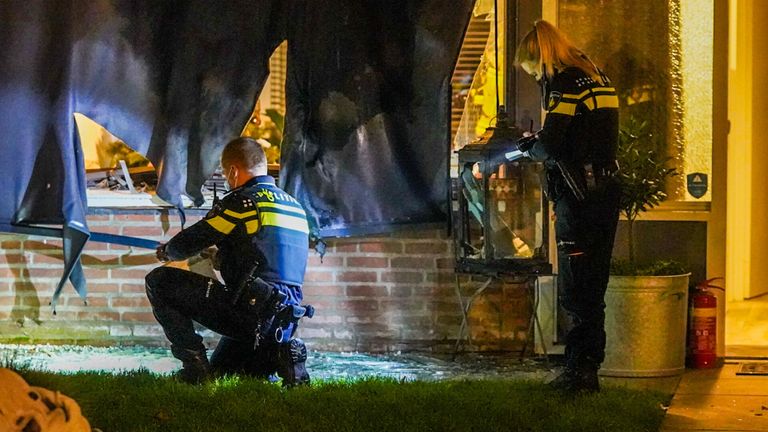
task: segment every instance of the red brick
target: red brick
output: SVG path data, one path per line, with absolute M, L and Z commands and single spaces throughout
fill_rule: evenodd
M 120 293 L 142 293 L 146 291 L 146 286 L 142 283 L 121 283 L 120 288 Z
M 86 278 L 95 279 L 107 279 L 110 277 L 108 269 L 104 268 L 84 267 L 84 271 Z
M 62 240 L 45 239 L 41 241 L 37 240 L 28 240 L 24 241 L 24 246 L 23 246 L 25 250 L 38 250 L 42 249 L 47 250 L 56 250 L 62 248 Z
M 80 311 L 76 313 L 79 320 L 86 320 L 109 321 L 120 321 L 120 315 L 118 312 L 100 311 Z
M 442 314 L 437 316 L 437 325 L 442 326 L 448 326 L 461 325 L 462 320 L 462 316 L 460 312 L 454 315 Z
M 35 295 L 27 295 L 20 298 L 20 304 L 27 306 L 34 306 L 36 307 L 41 305 L 45 305 L 49 304 L 50 300 L 45 298 L 41 298 Z
M 142 226 L 122 226 L 122 235 L 130 236 L 145 237 L 162 237 L 164 234 L 162 227 L 158 226 L 154 227 Z
M 114 267 L 120 265 L 120 256 L 116 255 L 92 255 L 82 255 L 81 260 L 82 264 L 87 267 Z
M 108 248 L 108 243 L 89 241 L 86 245 L 84 249 L 85 253 L 89 253 L 93 251 L 98 251 L 107 250 Z
M 338 267 L 343 265 L 343 258 L 334 256 L 326 256 L 321 260 L 318 255 L 311 255 L 308 259 L 308 266 L 311 267 L 327 268 L 330 267 Z
M 124 254 L 119 256 L 119 264 L 128 267 L 145 267 L 148 273 L 153 268 L 159 266 L 160 262 L 158 261 L 154 252 L 147 251 L 139 254 Z
M 331 299 L 327 299 L 321 300 L 314 298 L 310 295 L 305 299 L 307 304 L 308 303 L 312 305 L 316 308 L 316 314 L 325 314 L 336 309 L 337 301 Z
M 98 292 L 102 293 L 104 292 L 115 293 L 119 293 L 119 285 L 116 283 L 94 283 L 89 281 L 87 284 L 87 288 L 89 292 Z
M 327 286 L 305 285 L 303 288 L 304 296 L 340 296 L 344 295 L 344 291 L 343 287 L 335 286 Z
M 426 281 L 446 285 L 450 284 L 452 285 L 456 283 L 456 274 L 453 272 L 430 272 L 426 274 Z M 464 285 L 465 280 L 460 282 Z
M 336 281 L 345 282 L 376 282 L 378 279 L 378 275 L 374 272 L 354 271 L 345 272 L 337 273 Z
M 111 277 L 114 279 L 139 279 L 143 281 L 151 269 L 143 270 L 145 269 L 111 269 Z
M 64 269 L 63 270 L 63 265 L 58 268 L 31 268 L 30 271 L 31 278 L 55 278 L 57 279 L 62 277 Z
M 108 250 L 116 252 L 121 252 L 125 253 L 127 252 L 131 252 L 131 248 L 127 246 L 115 244 L 107 244 L 108 246 Z
M 362 300 L 347 300 L 339 302 L 339 309 L 344 310 L 350 312 L 364 312 L 378 310 L 378 301 Z
M 433 322 L 432 317 L 428 316 L 418 316 L 398 315 L 391 318 L 390 324 L 394 326 L 406 328 L 421 329 L 427 329 L 433 326 Z
M 111 234 L 121 234 L 121 226 L 117 224 L 110 224 L 108 225 L 100 225 L 94 226 L 92 230 L 93 232 Z
M 380 305 L 381 309 L 385 310 L 406 311 L 415 311 L 424 309 L 424 302 L 419 300 L 404 300 L 381 300 Z
M 333 281 L 333 272 L 329 271 L 308 271 L 305 275 L 304 282 L 329 282 Z
M 371 298 L 384 297 L 388 295 L 387 289 L 385 286 L 375 285 L 356 285 L 352 286 L 347 286 L 346 291 L 347 296 L 354 297 L 367 297 Z
M 146 323 L 155 323 L 156 321 L 154 316 L 151 312 L 121 312 L 121 321 L 143 322 Z
M 442 257 L 444 258 L 437 258 L 436 261 L 436 267 L 439 269 L 454 269 L 456 264 L 456 259 L 453 257 L 448 258 Z
M 6 240 L 4 241 L 0 241 L 0 249 L 9 250 L 13 250 L 20 249 L 22 244 L 22 242 L 17 240 Z
M 421 272 L 383 272 L 380 279 L 384 282 L 409 283 L 421 283 L 424 279 L 424 274 Z
M 424 269 L 431 269 L 435 268 L 435 258 L 426 258 L 412 257 L 396 257 L 391 259 L 391 267 L 403 268 Z
M 11 268 L 0 266 L 0 278 L 12 278 L 17 279 L 15 278 L 29 279 L 29 270 L 22 268 Z
M 389 258 L 373 257 L 347 257 L 347 267 L 354 267 L 377 268 L 387 268 L 389 263 Z
M 407 230 L 397 233 L 396 236 L 403 239 L 425 239 L 442 238 L 443 234 L 441 233 L 445 230 L 426 229 L 428 230 Z
M 403 245 L 401 242 L 393 241 L 382 241 L 380 242 L 364 242 L 359 244 L 359 248 L 360 252 L 373 253 L 403 253 Z
M 347 316 L 345 320 L 347 325 L 353 324 L 352 325 L 364 323 L 387 322 L 388 316 L 380 312 L 372 312 L 361 315 L 357 315 Z
M 108 297 L 100 296 L 95 296 L 89 295 L 87 298 L 87 307 L 100 308 L 107 307 L 109 301 Z M 69 306 L 83 306 L 83 300 L 79 297 L 72 297 L 68 298 L 66 304 Z
M 45 253 L 47 254 L 37 253 L 31 254 L 31 262 L 36 265 L 39 264 L 50 264 L 63 265 L 63 252 L 59 251 L 59 253 L 51 254 L 53 253 Z
M 408 254 L 446 254 L 448 251 L 448 247 L 447 243 L 443 242 L 415 243 L 405 242 L 405 253 Z
M 114 221 L 137 222 L 154 222 L 159 220 L 159 214 L 114 214 Z
M 356 242 L 352 243 L 353 242 L 348 242 L 346 243 L 336 243 L 334 247 L 335 252 L 340 253 L 357 252 L 358 248 L 358 244 Z
M 410 297 L 412 294 L 412 288 L 408 286 L 404 286 L 396 285 L 391 287 L 390 288 L 390 296 L 393 297 Z
M 146 296 L 139 296 L 137 297 L 120 297 L 112 298 L 111 302 L 111 306 L 115 308 L 123 307 L 142 308 L 150 308 L 151 304 Z
M 17 297 L 14 295 L 3 295 L 1 296 L 0 297 L 0 306 L 8 306 L 15 305 Z
M 26 263 L 26 258 L 24 254 L 18 253 L 9 253 L 0 253 L 0 265 L 5 264 L 13 264 Z
M 89 223 L 93 222 L 108 221 L 112 220 L 112 215 L 107 214 L 105 215 L 88 215 L 86 219 Z
M 37 292 L 37 287 L 33 284 L 29 282 L 15 281 L 11 283 L 0 283 L 0 294 L 11 292 L 14 293 L 33 292 Z
M 446 313 L 452 313 L 461 314 L 461 307 L 459 304 L 458 299 L 455 298 L 437 299 L 427 302 L 427 308 L 431 310 L 441 314 Z M 466 301 L 465 304 L 466 307 Z M 473 305 L 474 308 L 474 302 Z
M 362 324 L 356 324 L 350 327 L 350 330 L 354 331 L 357 335 L 374 335 L 378 337 L 392 337 L 397 335 L 398 331 L 389 327 L 388 325 L 380 323 L 366 323 Z

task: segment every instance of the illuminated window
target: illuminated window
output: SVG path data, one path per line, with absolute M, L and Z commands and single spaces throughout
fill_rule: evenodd
M 672 158 L 672 162 L 680 175 L 673 178 L 667 186 L 670 199 L 680 201 L 709 201 L 712 178 L 711 166 L 712 138 L 713 1 L 652 0 L 644 2 L 630 0 L 618 0 L 607 2 L 600 0 L 559 0 L 558 5 L 558 25 L 578 47 L 582 48 L 611 78 L 620 96 L 620 112 L 622 129 L 646 122 L 653 136 L 648 138 L 648 146 Z M 707 184 L 706 193 L 697 197 L 703 188 L 689 188 L 688 182 L 700 179 Z

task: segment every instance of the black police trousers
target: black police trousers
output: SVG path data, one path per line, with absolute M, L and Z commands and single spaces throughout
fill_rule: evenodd
M 265 362 L 274 354 L 266 351 L 275 349 L 277 344 L 263 343 L 255 348 L 256 330 L 258 325 L 264 328 L 266 321 L 268 326 L 273 317 L 260 314 L 263 305 L 249 305 L 246 301 L 233 305 L 234 290 L 213 279 L 185 270 L 169 267 L 159 267 L 150 272 L 146 278 L 146 291 L 156 317 L 172 346 L 173 353 L 183 350 L 205 352 L 201 336 L 196 333 L 193 321 L 221 335 L 221 339 L 210 359 L 211 367 L 222 373 L 259 372 L 247 369 L 259 368 L 254 363 Z M 299 292 L 288 297 L 302 299 Z M 264 377 L 274 371 L 265 371 Z M 290 287 L 280 286 L 281 291 Z
M 616 178 L 606 177 L 600 179 L 598 190 L 589 192 L 585 200 L 579 201 L 569 192 L 561 195 L 554 203 L 555 221 L 555 232 L 558 254 L 558 282 L 560 306 L 567 312 L 566 367 L 578 370 L 597 370 L 604 359 L 606 336 L 604 328 L 605 316 L 605 306 L 604 297 L 608 282 L 610 264 L 619 211 L 620 189 Z

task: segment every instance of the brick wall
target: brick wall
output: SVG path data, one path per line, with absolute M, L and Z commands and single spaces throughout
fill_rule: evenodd
M 300 335 L 316 349 L 374 351 L 451 351 L 455 344 L 462 318 L 457 297 L 451 239 L 441 230 L 403 232 L 381 236 L 330 240 L 323 260 L 313 253 L 310 258 L 304 289 L 305 301 L 317 307 L 315 319 L 302 321 Z M 84 305 L 70 285 L 66 286 L 54 317 L 48 304 L 62 271 L 61 240 L 41 237 L 0 234 L 0 341 L 69 343 L 162 345 L 166 343 L 162 330 L 156 322 L 145 294 L 143 279 L 147 272 L 158 265 L 152 251 L 89 241 L 82 259 L 88 282 L 88 306 Z M 526 338 L 530 308 L 526 287 L 507 281 L 496 281 L 473 303 L 469 319 L 473 350 L 520 350 Z M 88 217 L 90 229 L 96 231 L 166 240 L 178 231 L 178 219 L 167 211 L 97 212 Z M 486 280 L 482 277 L 460 276 L 461 288 L 465 299 Z M 206 341 L 213 342 L 216 336 L 205 331 Z M 190 224 L 200 217 L 199 213 L 188 218 Z

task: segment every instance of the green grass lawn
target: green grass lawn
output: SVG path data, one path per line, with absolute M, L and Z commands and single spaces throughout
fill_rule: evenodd
M 657 431 L 665 414 L 660 405 L 666 405 L 671 398 L 669 394 L 607 387 L 600 394 L 569 397 L 547 389 L 542 383 L 505 380 L 442 381 L 436 382 L 402 382 L 377 378 L 352 382 L 330 381 L 316 382 L 310 387 L 284 390 L 277 385 L 245 378 L 229 377 L 201 386 L 191 386 L 145 372 L 130 372 L 116 375 L 105 373 L 80 373 L 69 375 L 23 370 L 19 373 L 32 385 L 58 390 L 76 400 L 92 426 L 107 432 L 138 431 L 414 431 L 607 431 L 615 432 Z

